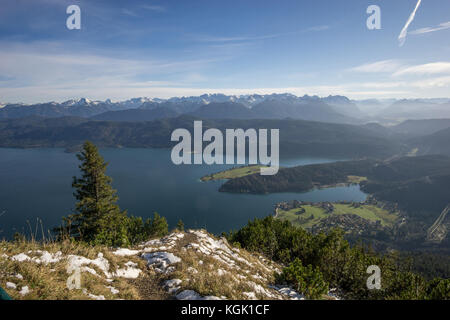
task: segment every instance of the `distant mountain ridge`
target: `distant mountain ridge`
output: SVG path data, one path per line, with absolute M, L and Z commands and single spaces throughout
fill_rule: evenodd
M 204 119 L 282 119 L 287 118 L 326 122 L 345 123 L 354 123 L 361 114 L 356 105 L 347 98 L 342 96 L 330 96 L 323 98 L 316 96 L 308 96 L 298 97 L 292 94 L 246 95 L 241 96 L 217 94 L 206 94 L 201 96 L 183 97 L 178 97 L 167 99 L 135 98 L 119 102 L 113 102 L 109 99 L 102 101 L 95 101 L 84 98 L 65 101 L 60 103 L 52 102 L 29 105 L 15 104 L 6 106 L 0 110 L 0 119 L 11 119 L 32 116 L 39 116 L 49 118 L 69 116 L 92 118 L 96 120 L 123 121 L 150 121 L 165 117 L 169 118 L 181 114 L 187 114 Z M 137 109 L 150 110 L 159 110 L 150 112 L 136 111 Z
M 425 119 L 421 120 L 407 120 L 397 125 L 390 128 L 393 131 L 400 134 L 404 134 L 412 136 L 416 136 L 429 135 L 450 127 L 450 119 Z
M 56 118 L 28 117 L 29 118 L 0 120 L 0 147 L 62 147 L 72 149 L 80 145 L 87 139 L 102 147 L 112 147 L 165 148 L 172 147 L 175 143 L 170 140 L 171 132 L 177 128 L 185 128 L 193 133 L 193 124 L 196 117 L 188 115 L 182 115 L 174 118 L 165 118 L 152 121 L 131 122 L 123 121 L 103 121 L 72 117 Z M 267 129 L 276 128 L 280 130 L 280 155 L 299 155 L 347 157 L 359 158 L 368 156 L 387 157 L 402 151 L 402 146 L 360 126 L 297 120 L 237 119 L 207 119 L 202 121 L 205 127 L 217 128 L 223 132 L 228 128 L 257 129 L 263 128 Z
M 90 118 L 94 120 L 107 121 L 125 121 L 130 122 L 151 121 L 159 119 L 177 117 L 180 113 L 172 109 L 160 107 L 152 109 L 131 109 L 115 111 L 110 111 L 99 114 L 94 116 Z
M 409 119 L 437 119 L 450 118 L 450 99 L 446 98 L 436 99 L 378 99 L 352 100 L 347 97 L 338 95 L 331 95 L 324 97 L 306 95 L 298 96 L 288 93 L 268 94 L 227 95 L 219 94 L 204 94 L 199 96 L 175 97 L 166 99 L 142 97 L 113 102 L 109 98 L 104 101 L 92 100 L 85 98 L 68 100 L 63 102 L 51 102 L 32 104 L 24 104 L 18 103 L 12 104 L 0 103 L 0 119 L 21 118 L 31 116 L 40 116 L 50 118 L 69 116 L 88 118 L 95 118 L 99 115 L 105 113 L 109 114 L 97 118 L 115 121 L 140 121 L 157 119 L 161 116 L 148 112 L 142 112 L 143 118 L 136 116 L 140 113 L 132 110 L 139 109 L 149 110 L 166 108 L 168 117 L 178 114 L 189 114 L 200 118 L 251 119 L 298 119 L 323 122 L 361 124 L 371 122 L 377 122 L 387 125 L 393 125 Z M 162 110 L 155 113 L 163 114 Z M 110 113 L 121 111 L 117 114 Z
M 415 138 L 410 141 L 410 145 L 417 146 L 419 154 L 441 154 L 450 155 L 450 127 L 443 129 L 426 136 L 422 136 Z

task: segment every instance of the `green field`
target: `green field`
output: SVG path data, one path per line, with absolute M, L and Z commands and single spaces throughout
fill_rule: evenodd
M 348 177 L 347 175 L 348 181 L 348 182 L 354 184 L 358 184 L 364 181 L 367 181 L 368 180 L 367 177 L 363 177 L 351 175 L 349 175 Z
M 305 228 L 309 228 L 318 223 L 323 219 L 328 217 L 331 215 L 326 213 L 324 209 L 311 205 L 304 205 L 299 208 L 292 209 L 288 211 L 277 209 L 277 218 L 289 221 L 295 225 Z M 374 205 L 369 205 L 365 204 L 358 208 L 353 207 L 349 204 L 333 204 L 334 208 L 334 212 L 331 214 L 354 214 L 371 221 L 380 221 L 381 225 L 389 227 L 393 226 L 398 217 L 398 216 Z M 306 211 L 298 215 L 297 213 L 302 207 Z
M 259 173 L 261 167 L 266 167 L 268 166 L 258 165 L 250 165 L 252 166 L 247 166 L 235 168 L 207 175 L 201 178 L 201 181 L 222 180 L 227 179 L 232 179 L 241 177 L 257 173 Z

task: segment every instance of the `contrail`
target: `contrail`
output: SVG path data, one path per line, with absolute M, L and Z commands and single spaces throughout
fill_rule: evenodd
M 422 1 L 423 0 L 418 0 L 418 1 L 414 10 L 409 17 L 405 25 L 401 31 L 398 37 L 400 48 L 405 43 L 406 39 L 406 37 L 409 25 L 411 24 L 415 17 L 417 11 Z

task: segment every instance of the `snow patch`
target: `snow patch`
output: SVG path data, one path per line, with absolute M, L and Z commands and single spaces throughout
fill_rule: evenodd
M 106 288 L 110 289 L 111 293 L 114 294 L 114 295 L 119 293 L 119 290 L 111 286 L 106 286 Z
M 88 293 L 86 289 L 83 289 L 83 293 L 92 299 L 97 300 L 106 300 L 104 296 L 102 295 L 96 295 L 89 293 Z
M 289 287 L 285 286 L 268 286 L 271 288 L 277 291 L 281 294 L 285 296 L 288 296 L 290 300 L 305 300 L 305 296 L 299 293 L 293 289 Z
M 168 266 L 177 263 L 181 261 L 181 259 L 173 254 L 174 253 L 164 252 L 154 252 L 152 253 L 144 253 L 142 256 L 147 262 L 149 266 L 153 266 L 155 269 L 155 271 L 163 273 L 168 273 L 170 272 L 174 269 Z
M 176 299 L 179 300 L 221 300 L 221 298 L 213 296 L 207 296 L 203 297 L 199 294 L 196 292 L 192 290 L 185 290 L 176 295 Z
M 254 292 L 243 292 L 243 296 L 244 294 L 248 299 L 253 300 L 257 300 L 256 296 Z
M 11 260 L 21 262 L 25 261 L 29 261 L 32 259 L 29 256 L 23 253 L 22 253 L 15 255 L 11 257 Z
M 138 268 L 136 268 L 138 264 L 130 261 L 125 264 L 126 268 L 117 269 L 115 274 L 117 277 L 121 277 L 130 279 L 134 279 L 138 278 L 141 272 L 142 271 Z
M 24 253 L 22 253 L 15 255 L 11 257 L 11 260 L 19 262 L 30 261 L 40 264 L 46 264 L 59 262 L 62 258 L 62 254 L 61 251 L 59 251 L 55 253 L 50 253 L 47 251 L 36 250 L 34 253 L 40 254 L 40 257 L 35 257 L 31 258 L 31 257 Z M 33 251 L 29 251 L 28 253 L 33 253 Z
M 23 286 L 19 292 L 22 296 L 27 295 L 30 291 L 28 287 L 29 286 Z
M 91 265 L 91 264 L 99 268 L 105 274 L 108 279 L 112 276 L 108 271 L 109 271 L 109 264 L 108 260 L 104 258 L 102 253 L 98 253 L 98 255 L 96 259 L 89 259 L 81 256 L 73 255 L 69 255 L 68 257 L 68 261 L 67 270 L 72 270 L 81 269 L 82 266 L 87 265 Z
M 137 255 L 142 251 L 138 250 L 132 250 L 125 248 L 121 248 L 112 253 L 118 256 L 128 256 Z

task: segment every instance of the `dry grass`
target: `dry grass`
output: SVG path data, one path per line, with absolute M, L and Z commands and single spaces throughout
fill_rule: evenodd
M 191 244 L 201 244 L 202 238 L 191 232 L 185 232 L 169 249 L 159 250 L 171 252 L 182 260 L 172 265 L 175 269 L 169 274 L 157 272 L 151 267 L 147 267 L 147 261 L 138 255 L 120 256 L 113 254 L 114 249 L 100 246 L 92 246 L 82 243 L 66 241 L 61 242 L 41 243 L 33 241 L 0 242 L 0 285 L 15 299 L 90 299 L 95 297 L 88 295 L 102 296 L 106 299 L 142 299 L 149 300 L 174 299 L 174 293 L 170 294 L 164 286 L 165 281 L 173 279 L 182 279 L 178 292 L 185 290 L 193 290 L 202 296 L 212 296 L 229 299 L 248 299 L 246 292 L 254 293 L 257 299 L 269 299 L 269 296 L 258 291 L 255 287 L 273 294 L 275 292 L 267 286 L 274 283 L 274 270 L 278 270 L 282 267 L 262 257 L 231 246 L 224 239 L 221 243 L 212 235 L 202 231 L 209 237 L 233 253 L 227 253 L 218 245 L 211 254 L 206 254 Z M 68 290 L 66 282 L 70 275 L 67 271 L 67 256 L 74 255 L 94 260 L 101 252 L 109 264 L 109 273 L 121 268 L 125 268 L 125 264 L 131 261 L 142 271 L 139 277 L 135 279 L 112 277 L 109 281 L 103 271 L 93 264 L 85 265 L 95 270 L 96 275 L 86 272 L 81 272 L 81 289 Z M 55 263 L 41 264 L 32 261 L 14 262 L 11 257 L 23 252 L 31 258 L 40 258 L 39 250 L 54 254 L 60 251 L 65 258 Z M 22 296 L 19 292 L 23 286 L 28 286 L 30 293 Z M 17 285 L 17 289 L 6 288 L 6 282 L 12 282 Z M 115 294 L 111 291 L 110 286 L 120 291 Z M 134 248 L 142 250 L 143 246 Z M 17 278 L 18 273 L 23 279 Z M 152 249 L 158 251 L 158 246 Z
M 0 257 L 0 285 L 5 289 L 13 299 L 48 299 L 52 300 L 71 299 L 90 299 L 81 289 L 68 290 L 67 285 L 67 280 L 70 275 L 67 271 L 67 263 L 65 259 L 55 263 L 41 264 L 31 261 L 13 261 L 4 257 Z M 72 243 L 68 241 L 59 243 L 17 242 L 8 242 L 2 241 L 0 245 L 0 256 L 4 255 L 13 256 L 20 253 L 24 253 L 31 257 L 38 257 L 35 251 L 40 250 L 55 253 L 60 250 L 64 256 L 71 254 L 85 257 L 94 260 L 101 251 L 110 264 L 110 270 L 114 270 L 119 267 L 123 267 L 126 262 L 131 261 L 138 263 L 145 268 L 145 264 L 139 259 L 126 258 L 115 256 L 106 247 L 90 246 L 80 243 Z M 83 271 L 81 277 L 81 285 L 89 294 L 102 295 L 107 299 L 140 299 L 138 291 L 126 278 L 114 278 L 112 282 L 108 282 L 102 270 L 92 265 L 88 266 L 97 272 L 98 276 Z M 24 286 L 28 286 L 31 292 L 23 297 L 18 291 Z M 6 282 L 11 282 L 17 284 L 17 290 L 6 288 Z M 119 290 L 118 294 L 113 294 L 107 286 L 111 286 Z M 16 275 L 21 275 L 24 279 L 19 279 Z
M 166 279 L 172 279 L 177 278 L 182 280 L 181 290 L 193 290 L 203 296 L 208 296 L 225 297 L 232 300 L 245 299 L 249 298 L 242 292 L 253 292 L 256 290 L 248 283 L 251 282 L 266 287 L 268 283 L 274 283 L 274 272 L 263 267 L 260 258 L 242 249 L 239 250 L 239 256 L 252 264 L 252 267 L 241 261 L 235 261 L 235 267 L 226 264 L 212 257 L 191 249 L 186 249 L 182 246 L 192 241 L 192 234 L 186 234 L 182 241 L 179 242 L 180 246 L 176 247 L 172 252 L 183 260 L 176 265 L 176 271 Z M 267 299 L 267 296 L 256 294 L 259 299 Z M 251 276 L 257 275 L 265 280 Z M 273 268 L 278 266 L 273 263 Z M 211 238 L 215 236 L 208 234 Z M 221 275 L 217 272 L 221 270 Z

